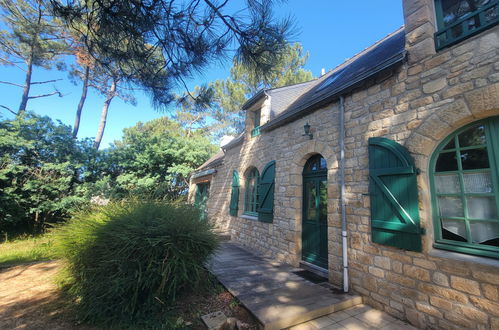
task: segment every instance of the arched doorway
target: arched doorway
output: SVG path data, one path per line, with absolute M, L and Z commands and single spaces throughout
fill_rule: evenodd
M 307 161 L 303 170 L 303 202 L 302 225 L 302 260 L 313 264 L 324 269 L 328 269 L 328 244 L 327 231 L 328 227 L 327 222 L 327 164 L 325 159 L 319 154 L 313 156 Z

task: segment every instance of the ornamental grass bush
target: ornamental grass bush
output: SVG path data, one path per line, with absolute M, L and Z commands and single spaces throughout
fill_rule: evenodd
M 60 278 L 61 285 L 74 299 L 79 317 L 85 321 L 117 324 L 128 323 L 146 319 L 173 306 L 177 298 L 187 291 L 198 288 L 206 281 L 206 271 L 203 266 L 207 259 L 215 250 L 218 244 L 216 236 L 207 223 L 200 221 L 199 211 L 192 206 L 178 203 L 128 201 L 119 203 L 113 203 L 78 214 L 68 223 L 54 231 L 54 246 L 57 254 L 66 260 L 66 266 Z

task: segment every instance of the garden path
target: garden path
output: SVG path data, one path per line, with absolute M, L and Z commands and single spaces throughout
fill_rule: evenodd
M 0 329 L 10 330 L 11 329 L 37 330 L 41 329 L 60 330 L 70 330 L 74 329 L 83 330 L 95 329 L 94 328 L 82 325 L 77 325 L 71 315 L 67 315 L 66 310 L 62 304 L 58 291 L 53 279 L 60 267 L 60 263 L 56 261 L 48 261 L 20 265 L 7 268 L 0 268 Z

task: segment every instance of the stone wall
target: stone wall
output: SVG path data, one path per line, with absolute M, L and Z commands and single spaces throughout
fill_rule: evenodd
M 434 241 L 428 171 L 431 154 L 443 138 L 462 126 L 482 118 L 499 115 L 499 27 L 486 31 L 459 44 L 436 53 L 433 46 L 432 2 L 428 0 L 403 2 L 406 18 L 408 61 L 395 71 L 385 72 L 345 97 L 346 147 L 346 207 L 349 241 L 350 282 L 352 290 L 364 296 L 365 302 L 422 328 L 453 329 L 457 327 L 486 329 L 499 327 L 499 261 L 435 249 L 431 246 Z M 341 233 L 338 177 L 338 103 L 333 103 L 300 119 L 254 138 L 250 138 L 249 131 L 243 144 L 227 151 L 224 162 L 212 179 L 208 205 L 210 219 L 219 226 L 230 231 L 233 239 L 250 248 L 297 266 L 301 257 L 302 170 L 306 161 L 312 154 L 320 153 L 328 162 L 328 206 L 329 274 L 331 283 L 339 286 L 342 282 Z M 426 230 L 423 240 L 423 253 L 417 253 L 372 243 L 370 239 L 370 208 L 368 192 L 368 137 L 387 137 L 403 145 L 409 150 L 421 172 L 418 177 L 419 203 L 421 224 Z M 260 171 L 270 160 L 276 160 L 275 206 L 273 224 L 262 223 L 251 217 L 241 217 L 244 206 L 244 172 L 253 165 Z M 238 217 L 229 216 L 229 208 L 232 170 L 239 171 L 241 185 Z M 307 121 L 311 126 L 314 139 L 303 136 L 303 126 Z

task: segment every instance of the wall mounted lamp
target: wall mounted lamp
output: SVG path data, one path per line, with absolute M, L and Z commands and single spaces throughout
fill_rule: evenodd
M 310 131 L 311 126 L 310 126 L 307 121 L 307 123 L 302 127 L 304 128 L 304 132 L 306 132 L 301 136 L 309 136 L 310 139 L 313 139 L 313 135 Z

